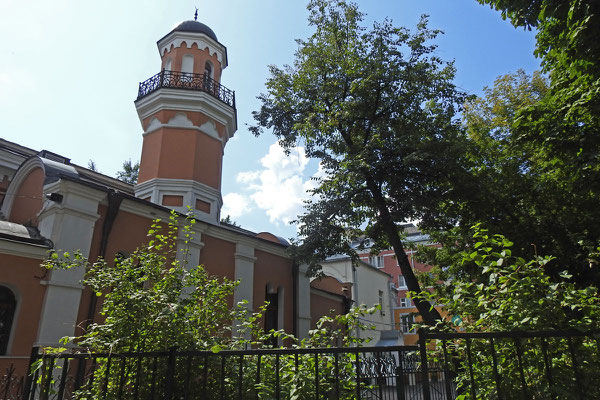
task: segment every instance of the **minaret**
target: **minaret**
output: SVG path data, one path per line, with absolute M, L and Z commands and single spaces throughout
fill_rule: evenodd
M 197 218 L 208 222 L 219 223 L 222 205 L 221 184 L 223 150 L 228 140 L 233 136 L 237 128 L 237 123 L 234 92 L 220 85 L 221 74 L 227 65 L 226 47 L 219 43 L 215 33 L 207 26 L 195 20 L 181 23 L 157 43 L 162 62 L 161 72 L 141 83 L 135 104 L 143 129 L 143 146 L 138 181 L 135 190 L 135 196 L 185 213 L 190 208 Z

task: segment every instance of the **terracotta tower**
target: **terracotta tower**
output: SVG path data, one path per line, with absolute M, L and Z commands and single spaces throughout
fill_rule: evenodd
M 222 157 L 226 143 L 235 133 L 237 126 L 234 92 L 220 85 L 221 74 L 227 65 L 227 49 L 219 42 L 214 32 L 207 26 L 195 20 L 181 23 L 157 43 L 162 62 L 161 72 L 141 83 L 135 104 L 143 129 L 143 145 L 138 182 L 135 188 L 136 196 L 186 213 L 189 207 L 198 218 L 208 222 L 219 223 L 222 202 L 221 189 Z

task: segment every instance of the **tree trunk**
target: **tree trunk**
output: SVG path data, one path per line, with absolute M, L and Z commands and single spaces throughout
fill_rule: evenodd
M 366 175 L 366 183 L 372 195 L 379 214 L 378 221 L 382 226 L 387 237 L 394 250 L 398 263 L 405 280 L 407 288 L 412 292 L 417 293 L 421 293 L 421 288 L 408 259 L 396 223 L 392 219 L 386 204 L 385 199 L 381 191 L 373 179 Z M 415 305 L 424 322 L 429 325 L 434 325 L 439 321 L 443 319 L 438 311 L 426 300 L 419 297 L 414 299 Z

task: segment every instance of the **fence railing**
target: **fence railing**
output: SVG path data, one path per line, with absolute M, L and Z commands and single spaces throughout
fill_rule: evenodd
M 231 350 L 215 353 L 208 351 L 179 351 L 174 348 L 169 351 L 157 352 L 110 354 L 71 353 L 34 355 L 31 362 L 38 367 L 26 384 L 20 398 L 31 400 L 37 399 L 56 400 L 79 398 L 142 399 L 288 399 L 296 396 L 301 399 L 343 399 L 390 400 L 422 399 L 421 365 L 416 346 L 251 350 Z M 437 366 L 432 363 L 428 370 L 435 370 Z
M 186 73 L 177 71 L 163 70 L 145 81 L 139 83 L 138 100 L 161 88 L 185 89 L 186 90 L 201 91 L 207 93 L 235 109 L 235 92 L 227 88 L 205 74 Z
M 443 400 L 464 399 L 600 399 L 600 331 L 579 332 L 575 331 L 498 332 L 492 333 L 450 333 L 419 331 L 419 346 L 368 347 L 305 349 L 229 350 L 214 353 L 209 351 L 180 351 L 173 347 L 170 351 L 135 353 L 88 353 L 75 351 L 60 354 L 42 353 L 36 347 L 32 353 L 30 365 L 32 373 L 25 377 L 19 376 L 10 368 L 0 380 L 0 399 L 49 400 L 84 399 L 291 399 Z
M 566 399 L 600 399 L 600 331 L 522 331 L 479 333 L 448 333 L 425 331 L 419 331 L 419 345 L 424 377 L 431 374 L 426 370 L 433 360 L 441 364 L 446 377 L 451 377 L 456 385 L 456 390 L 466 399 L 549 399 L 553 400 Z M 433 399 L 434 389 L 428 379 L 424 379 L 424 400 Z M 455 397 L 448 396 L 446 400 L 451 400 Z

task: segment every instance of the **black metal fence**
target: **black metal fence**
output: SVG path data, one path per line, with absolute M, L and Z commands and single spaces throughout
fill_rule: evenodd
M 107 354 L 72 353 L 66 354 L 38 354 L 31 358 L 37 368 L 24 386 L 20 398 L 29 400 L 38 399 L 58 400 L 78 398 L 139 399 L 327 399 L 403 400 L 423 399 L 421 363 L 416 346 L 391 347 L 249 350 L 212 352 L 208 351 L 179 351 L 175 349 L 163 352 Z M 433 363 L 428 370 L 436 370 Z
M 219 83 L 206 74 L 185 73 L 177 71 L 163 70 L 145 81 L 139 84 L 138 96 L 138 100 L 161 88 L 169 88 L 190 90 L 197 91 L 201 91 L 207 93 L 235 109 L 235 93 Z
M 47 400 L 84 399 L 350 399 L 383 400 L 524 399 L 600 399 L 600 332 L 554 331 L 475 333 L 447 333 L 420 331 L 419 346 L 219 351 L 179 351 L 175 348 L 161 352 L 110 354 L 75 352 L 55 354 L 32 352 L 31 362 L 34 372 L 26 377 L 18 377 L 11 368 L 0 380 L 0 399 Z
M 481 333 L 448 333 L 419 331 L 420 354 L 424 367 L 422 371 L 424 376 L 431 376 L 428 366 L 433 361 L 439 363 L 446 377 L 445 384 L 454 381 L 458 393 L 462 394 L 464 399 L 547 399 L 551 400 L 568 399 L 600 399 L 600 331 L 524 331 Z M 432 386 L 431 379 L 424 379 L 424 400 L 435 399 L 436 387 Z M 448 394 L 446 400 L 455 399 Z

